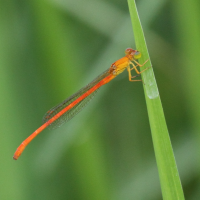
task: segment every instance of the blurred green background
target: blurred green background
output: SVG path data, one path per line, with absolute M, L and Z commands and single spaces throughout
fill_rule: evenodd
M 129 82 L 126 71 L 108 84 L 102 87 L 93 101 L 78 115 L 66 124 L 56 130 L 45 130 L 28 146 L 17 162 L 12 159 L 13 154 L 19 144 L 37 128 L 41 125 L 41 120 L 45 112 L 88 83 L 111 65 L 115 61 L 124 55 L 124 50 L 128 47 L 135 48 L 133 35 L 127 2 L 119 0 L 46 0 L 24 1 L 0 0 L 0 88 L 0 152 L 1 156 L 0 175 L 0 200 L 55 200 L 69 199 L 74 200 L 147 200 L 157 200 L 162 199 L 161 192 L 149 125 L 142 84 Z M 200 70 L 199 63 L 200 41 L 200 2 L 196 0 L 190 1 L 182 0 L 137 0 L 137 4 L 157 82 L 180 175 L 186 199 L 195 200 L 200 198 L 200 161 L 199 145 L 200 141 L 200 101 L 199 78 Z

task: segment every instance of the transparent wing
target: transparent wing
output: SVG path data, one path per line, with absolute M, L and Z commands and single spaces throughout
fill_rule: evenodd
M 107 70 L 101 74 L 90 83 L 71 96 L 58 105 L 49 110 L 45 115 L 44 114 L 43 120 L 44 124 L 46 122 L 58 113 L 63 109 L 69 105 L 74 101 L 81 96 L 99 82 L 103 79 L 109 75 L 109 69 Z M 71 119 L 83 109 L 90 101 L 95 95 L 97 93 L 98 89 L 96 90 L 73 107 L 65 113 L 55 121 L 50 124 L 49 127 L 50 129 L 54 129 L 61 126 L 64 123 L 70 120 Z

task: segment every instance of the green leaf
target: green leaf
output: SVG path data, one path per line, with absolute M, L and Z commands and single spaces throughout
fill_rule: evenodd
M 142 77 L 144 84 L 144 88 L 146 101 L 150 124 L 154 147 L 158 169 L 162 192 L 163 198 L 165 200 L 183 200 L 184 196 L 179 176 L 171 144 L 167 127 L 162 106 L 157 86 L 153 71 L 153 67 L 142 73 Z M 144 63 L 148 58 L 149 60 L 142 68 L 143 70 L 147 67 L 151 66 L 151 64 L 144 36 L 140 21 L 137 10 L 134 0 L 128 0 L 129 9 L 131 17 L 134 33 L 137 50 L 142 53 L 142 58 L 140 59 L 140 63 Z

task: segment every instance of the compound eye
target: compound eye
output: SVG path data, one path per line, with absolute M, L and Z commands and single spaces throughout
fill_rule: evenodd
M 125 54 L 128 55 L 129 55 L 135 52 L 136 51 L 131 48 L 127 48 L 125 51 Z

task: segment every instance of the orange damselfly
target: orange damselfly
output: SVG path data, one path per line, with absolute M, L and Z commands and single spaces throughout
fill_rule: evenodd
M 149 68 L 149 67 L 145 69 L 140 72 L 138 71 L 137 66 L 142 67 L 148 60 L 141 65 L 136 60 L 141 57 L 141 53 L 139 51 L 128 48 L 124 51 L 126 55 L 112 64 L 109 69 L 108 69 L 101 74 L 90 83 L 71 96 L 65 100 L 60 104 L 54 107 L 47 112 L 43 118 L 44 124 L 31 134 L 28 138 L 23 141 L 17 149 L 13 157 L 16 161 L 17 160 L 27 145 L 44 129 L 49 126 L 53 128 L 57 127 L 64 123 L 64 122 L 68 121 L 76 115 L 94 96 L 99 88 L 103 85 L 107 84 L 109 82 L 126 69 L 127 69 L 129 77 L 129 81 L 142 81 L 133 79 L 138 76 L 143 72 Z M 131 75 L 131 70 L 135 70 L 138 75 L 134 76 Z

